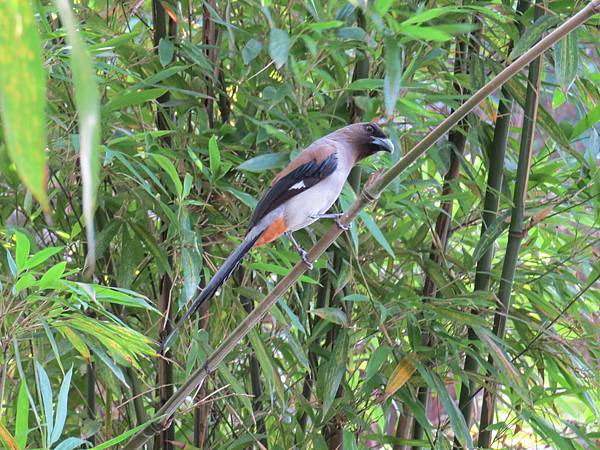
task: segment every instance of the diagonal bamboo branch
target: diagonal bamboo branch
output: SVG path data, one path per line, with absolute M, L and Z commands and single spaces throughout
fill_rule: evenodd
M 412 163 L 424 153 L 483 100 L 498 89 L 528 64 L 555 43 L 600 11 L 600 0 L 593 0 L 578 13 L 569 19 L 503 70 L 485 85 L 429 133 L 400 160 L 380 177 L 364 188 L 360 196 L 341 219 L 342 225 L 347 225 L 368 205 L 375 202 L 382 191 Z M 289 289 L 306 270 L 305 264 L 301 262 L 296 265 L 273 289 L 264 299 L 238 326 L 206 360 L 203 366 L 195 371 L 174 395 L 156 412 L 155 417 L 163 417 L 157 425 L 149 425 L 136 433 L 124 448 L 128 450 L 138 449 L 167 423 L 189 394 L 202 385 L 208 374 L 214 370 L 270 309 L 285 292 Z M 343 231 L 333 224 L 325 235 L 318 241 L 308 254 L 309 261 L 315 261 L 340 235 Z

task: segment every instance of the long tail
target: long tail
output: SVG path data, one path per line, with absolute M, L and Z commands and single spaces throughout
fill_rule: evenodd
M 169 348 L 171 342 L 177 335 L 180 328 L 193 313 L 206 301 L 211 299 L 222 284 L 229 278 L 240 262 L 253 246 L 262 234 L 263 231 L 251 230 L 241 244 L 233 251 L 214 275 L 209 282 L 193 300 L 191 305 L 181 319 L 177 322 L 172 330 L 162 343 L 160 348 L 162 354 Z

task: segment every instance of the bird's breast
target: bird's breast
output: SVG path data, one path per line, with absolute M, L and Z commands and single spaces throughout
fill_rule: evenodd
M 289 230 L 296 231 L 309 225 L 315 221 L 311 216 L 325 213 L 330 209 L 340 195 L 349 171 L 343 170 L 335 170 L 337 171 L 313 187 L 293 197 L 286 203 L 284 212 L 285 220 Z

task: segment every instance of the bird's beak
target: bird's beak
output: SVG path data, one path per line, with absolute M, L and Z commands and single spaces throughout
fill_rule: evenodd
M 392 153 L 394 150 L 394 146 L 391 140 L 387 138 L 373 137 L 372 139 L 372 143 L 378 146 L 380 150 L 385 151 Z

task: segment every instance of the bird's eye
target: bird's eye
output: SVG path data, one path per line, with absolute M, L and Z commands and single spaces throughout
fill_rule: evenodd
M 374 131 L 374 127 L 371 125 L 367 125 L 366 128 L 367 133 L 372 134 Z

